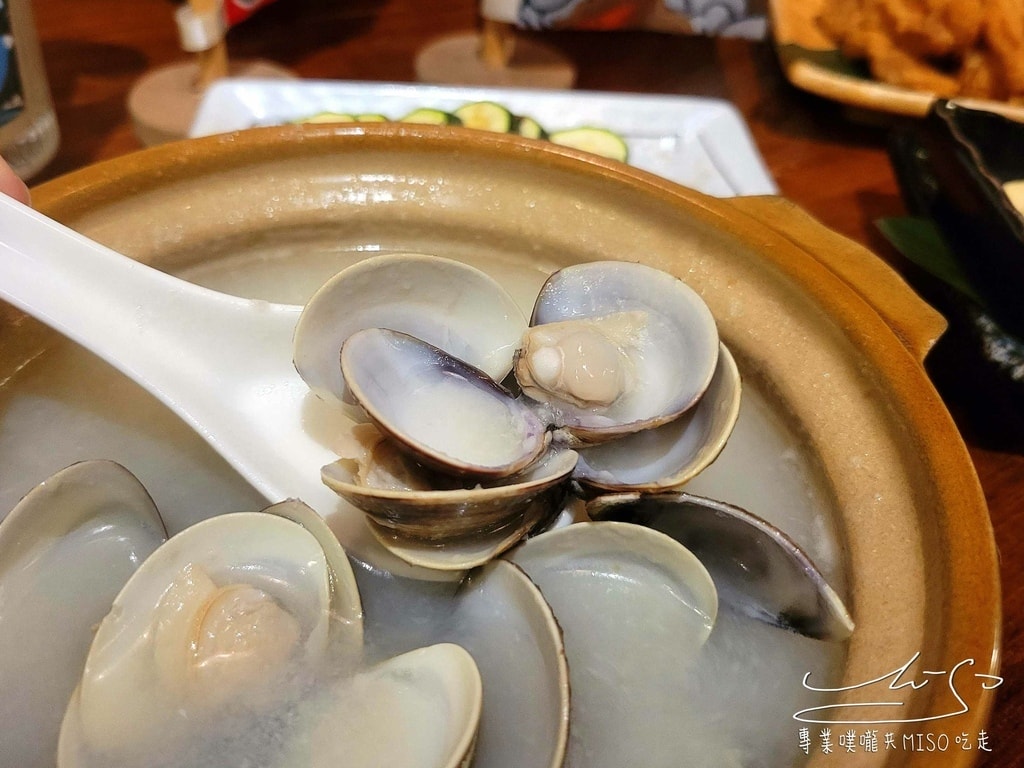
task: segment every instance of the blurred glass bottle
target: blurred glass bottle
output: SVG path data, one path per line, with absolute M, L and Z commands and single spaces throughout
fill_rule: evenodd
M 44 167 L 55 155 L 59 142 L 59 133 L 31 7 L 31 0 L 0 0 L 0 154 L 23 179 L 28 179 Z

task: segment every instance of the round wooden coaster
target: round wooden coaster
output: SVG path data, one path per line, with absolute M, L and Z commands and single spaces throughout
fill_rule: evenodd
M 197 61 L 185 61 L 152 70 L 137 81 L 128 95 L 128 108 L 137 138 L 146 146 L 177 140 L 187 136 L 204 91 L 198 87 L 199 67 Z M 228 75 L 234 77 L 291 78 L 296 76 L 289 70 L 270 62 L 258 60 L 230 62 Z
M 571 88 L 575 82 L 576 70 L 573 63 L 556 50 L 527 38 L 517 37 L 507 66 L 500 66 L 488 63 L 481 55 L 482 36 L 475 32 L 464 32 L 441 37 L 424 47 L 417 55 L 415 65 L 417 79 L 422 82 L 432 83 L 512 87 Z

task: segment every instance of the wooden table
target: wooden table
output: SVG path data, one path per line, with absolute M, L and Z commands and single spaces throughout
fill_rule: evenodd
M 904 265 L 872 225 L 876 218 L 905 212 L 885 149 L 888 126 L 884 120 L 853 119 L 840 107 L 789 87 L 767 45 L 733 40 L 715 40 L 643 33 L 600 33 L 566 32 L 545 35 L 579 66 L 579 88 L 700 95 L 727 99 L 739 106 L 782 194 L 806 208 L 826 225 L 872 249 L 901 269 Z M 36 181 L 42 181 L 91 163 L 139 149 L 125 107 L 130 86 L 152 67 L 183 60 L 172 18 L 173 4 L 164 0 L 46 0 L 34 4 L 62 136 L 60 154 Z M 281 0 L 228 34 L 231 58 L 267 58 L 291 68 L 300 76 L 364 80 L 414 80 L 413 57 L 417 50 L 438 34 L 474 28 L 477 23 L 475 2 L 463 0 Z M 981 429 L 969 403 L 985 401 L 985 394 L 953 395 L 943 391 L 968 444 L 987 497 L 1001 555 L 1005 618 L 1003 684 L 989 733 L 992 749 L 984 766 L 1021 765 L 1022 741 L 1014 735 L 1016 723 L 1024 719 L 1024 533 L 1015 516 L 1024 510 L 1024 435 L 1004 447 Z M 959 372 L 960 383 L 969 383 L 969 372 Z

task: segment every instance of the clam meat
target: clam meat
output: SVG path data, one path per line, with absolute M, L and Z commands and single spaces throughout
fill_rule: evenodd
M 500 491 L 492 481 L 506 474 L 544 479 L 548 499 L 564 500 L 564 474 L 532 471 L 551 462 L 537 460 L 571 444 L 578 452 L 557 464 L 562 472 L 572 461 L 571 475 L 591 501 L 591 516 L 612 515 L 600 494 L 632 490 L 638 500 L 630 509 L 663 509 L 667 492 L 676 492 L 676 507 L 699 507 L 678 490 L 719 457 L 738 419 L 742 383 L 735 359 L 719 337 L 712 314 L 696 292 L 672 275 L 637 263 L 604 261 L 579 264 L 552 273 L 539 292 L 529 326 L 515 354 L 514 374 L 523 396 L 517 399 L 483 373 L 422 340 L 384 328 L 360 330 L 347 338 L 340 351 L 341 371 L 351 396 L 386 435 L 371 452 L 371 462 L 357 465 L 346 459 L 322 469 L 323 481 L 367 514 L 371 529 L 388 549 L 407 562 L 443 569 L 474 566 L 501 552 L 554 516 L 553 504 L 534 505 L 534 483 L 503 482 Z M 816 637 L 843 639 L 853 626 L 842 602 L 813 565 L 784 534 L 743 511 L 727 515 L 730 505 L 711 501 L 687 518 L 709 527 L 718 520 L 721 536 L 682 536 L 714 570 L 727 600 L 755 618 Z M 741 549 L 764 552 L 769 578 L 762 582 L 738 577 L 753 567 L 736 554 Z M 652 524 L 643 514 L 635 513 L 635 522 Z
M 542 287 L 534 308 L 531 325 L 516 356 L 515 372 L 525 394 L 546 405 L 552 423 L 584 442 L 595 442 L 669 422 L 695 404 L 709 385 L 717 363 L 719 340 L 715 322 L 706 304 L 692 288 L 670 274 L 638 263 L 598 261 L 571 266 L 554 273 Z
M 708 388 L 696 404 L 678 417 L 662 425 L 624 435 L 616 440 L 578 447 L 579 459 L 573 478 L 591 491 L 645 490 L 650 491 L 681 487 L 713 462 L 724 448 L 739 415 L 741 380 L 734 358 L 725 345 L 720 343 L 718 360 L 714 374 Z
M 552 274 L 539 295 L 530 325 L 496 282 L 459 262 L 416 254 L 369 258 L 337 275 L 308 305 L 295 335 L 295 363 L 314 393 L 342 410 L 360 449 L 321 469 L 323 483 L 364 512 L 369 531 L 404 561 L 447 574 L 417 582 L 367 566 L 354 572 L 340 543 L 317 513 L 292 499 L 257 513 L 229 513 L 192 526 L 168 541 L 151 501 L 127 472 L 104 461 L 72 468 L 25 501 L 71 508 L 68 520 L 32 509 L 47 545 L 23 547 L 26 513 L 14 511 L 0 530 L 0 658 L 31 658 L 27 640 L 47 634 L 37 627 L 12 644 L 10 573 L 38 554 L 53 579 L 86 584 L 98 571 L 62 558 L 64 544 L 83 531 L 116 530 L 94 514 L 100 485 L 114 488 L 118 541 L 133 551 L 110 586 L 88 595 L 93 618 L 70 621 L 78 650 L 55 651 L 74 668 L 60 702 L 47 701 L 54 722 L 21 730 L 28 747 L 2 737 L 0 754 L 14 743 L 19 765 L 70 768 L 256 763 L 283 768 L 350 763 L 415 768 L 524 768 L 668 766 L 710 753 L 713 766 L 747 765 L 758 749 L 704 751 L 697 736 L 717 715 L 698 714 L 701 692 L 738 668 L 723 645 L 741 648 L 743 675 L 778 658 L 757 648 L 767 632 L 782 636 L 797 657 L 818 639 L 845 640 L 854 629 L 851 616 L 811 561 L 785 534 L 744 510 L 680 490 L 719 456 L 738 418 L 741 384 L 738 368 L 700 297 L 673 276 L 638 264 L 596 261 Z M 380 646 L 366 642 L 357 576 L 383 594 L 370 599 Z M 729 690 L 727 715 L 741 723 L 760 713 L 738 680 Z M 28 691 L 46 674 L 37 663 L 19 678 L 0 665 L 0 690 Z M 19 624 L 31 600 L 41 604 L 38 589 L 16 604 Z M 388 603 L 406 584 L 412 597 L 407 604 Z M 560 511 L 569 524 L 550 528 Z
M 354 580 L 347 559 L 336 560 L 305 527 L 290 518 L 268 513 L 233 513 L 204 520 L 174 536 L 148 557 L 123 587 L 97 629 L 79 683 L 70 699 L 61 729 L 58 754 L 59 768 L 105 764 L 139 764 L 155 753 L 187 754 L 194 739 L 193 724 L 222 716 L 237 717 L 272 705 L 333 647 L 341 647 L 343 656 L 358 654 L 362 645 L 361 612 L 352 613 Z
M 428 256 L 373 258 L 372 280 L 359 280 L 358 306 L 372 306 L 377 327 L 342 322 L 343 331 L 318 334 L 313 318 L 340 318 L 339 297 L 352 295 L 337 289 L 360 272 L 347 269 L 312 297 L 296 332 L 296 366 L 314 392 L 322 395 L 322 376 L 308 373 L 315 348 L 323 365 L 341 376 L 334 389 L 386 435 L 365 462 L 347 455 L 322 470 L 324 482 L 368 515 L 370 530 L 398 557 L 414 564 L 447 569 L 481 564 L 556 514 L 571 477 L 592 488 L 680 486 L 712 462 L 724 446 L 738 413 L 741 380 L 732 357 L 720 342 L 710 310 L 690 287 L 670 274 L 632 262 L 595 262 L 562 269 L 548 278 L 535 302 L 531 327 L 522 329 L 514 352 L 515 395 L 448 347 L 400 330 L 409 312 L 393 289 L 412 263 L 418 271 L 433 263 Z M 417 317 L 430 314 L 440 324 L 448 312 L 447 304 L 429 292 L 413 300 Z M 457 277 L 447 260 L 439 259 L 438 274 L 449 280 Z M 592 451 L 587 460 L 565 450 L 566 446 Z M 629 466 L 644 458 L 642 477 Z M 483 350 L 489 343 L 483 330 L 476 341 Z

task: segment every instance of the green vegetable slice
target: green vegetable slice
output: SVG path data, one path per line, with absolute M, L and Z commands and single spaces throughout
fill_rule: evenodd
M 328 111 L 324 111 L 293 121 L 296 123 L 331 123 L 352 122 L 356 119 L 351 114 Z
M 559 131 L 552 133 L 549 138 L 553 143 L 590 152 L 608 158 L 622 162 L 626 162 L 628 157 L 628 148 L 623 138 L 617 134 L 606 129 L 589 127 L 585 127 Z
M 494 102 L 482 101 L 467 103 L 455 110 L 454 114 L 461 120 L 463 126 L 476 129 L 502 133 L 512 132 L 513 117 L 509 110 L 503 106 Z
M 441 125 L 461 125 L 461 121 L 457 116 L 439 109 L 425 108 L 420 108 L 414 110 L 405 116 L 401 118 L 399 122 Z
M 464 104 L 452 112 L 426 107 L 416 109 L 399 119 L 399 122 L 441 125 L 459 125 L 476 129 L 502 133 L 514 133 L 531 139 L 546 139 L 558 144 L 589 152 L 623 162 L 628 160 L 628 150 L 625 140 L 617 134 L 604 128 L 584 127 L 557 131 L 549 134 L 533 117 L 513 115 L 505 106 L 492 101 L 477 101 Z M 337 112 L 326 111 L 293 121 L 297 123 L 386 122 L 389 118 L 377 113 L 363 113 L 356 115 Z
M 547 138 L 547 133 L 539 123 L 533 118 L 526 116 L 515 116 L 512 128 L 514 132 L 526 138 L 539 139 L 543 139 Z

